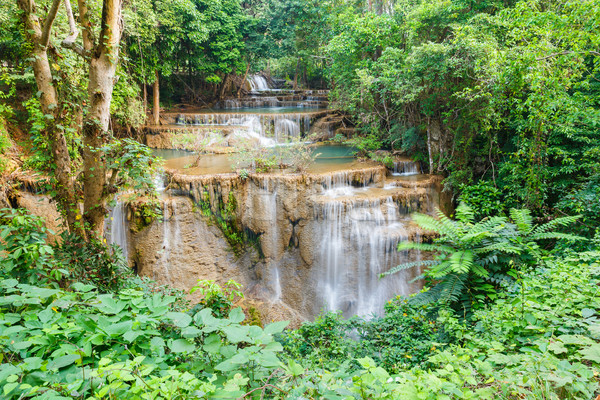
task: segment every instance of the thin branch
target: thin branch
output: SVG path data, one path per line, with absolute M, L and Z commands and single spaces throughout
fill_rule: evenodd
M 68 36 L 63 40 L 62 45 L 64 47 L 72 50 L 76 53 L 82 56 L 86 56 L 84 50 L 81 46 L 74 44 L 79 34 L 73 15 L 72 8 L 69 0 L 64 0 L 65 7 L 67 14 L 70 30 L 69 36 Z
M 59 7 L 61 0 L 54 0 L 50 9 L 47 17 L 44 23 L 40 45 L 45 48 L 49 46 L 50 35 L 51 29 L 57 15 Z
M 87 5 L 86 0 L 78 0 L 79 18 L 79 22 L 82 28 L 82 34 L 84 50 L 86 53 L 91 52 L 95 45 L 95 38 L 93 34 L 92 25 L 88 17 L 88 9 Z

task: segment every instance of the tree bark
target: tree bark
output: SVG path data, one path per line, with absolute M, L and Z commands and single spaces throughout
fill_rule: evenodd
M 293 90 L 296 90 L 298 86 L 298 76 L 299 72 L 300 58 L 298 58 L 297 61 L 294 78 L 293 86 Z
M 31 62 L 38 90 L 40 94 L 40 105 L 43 113 L 51 117 L 44 132 L 50 138 L 52 154 L 56 167 L 54 172 L 57 183 L 57 196 L 60 207 L 64 213 L 69 231 L 83 234 L 81 223 L 81 215 L 76 195 L 71 166 L 71 160 L 66 139 L 63 131 L 58 129 L 58 97 L 53 82 L 52 72 L 50 66 L 47 49 L 49 44 L 50 33 L 60 2 L 55 0 L 50 9 L 49 14 L 43 24 L 43 29 L 40 18 L 36 14 L 36 6 L 34 0 L 19 0 L 18 4 L 23 12 L 23 21 L 33 46 Z
M 240 86 L 238 89 L 236 96 L 239 98 L 241 97 L 241 92 L 247 79 L 250 67 L 250 63 L 248 60 L 246 71 Z
M 159 78 L 159 74 L 158 69 L 155 73 L 155 80 L 153 86 L 153 125 L 160 125 L 160 91 Z
M 223 99 L 225 95 L 225 93 L 230 84 L 231 80 L 231 75 L 229 74 L 227 74 L 221 88 L 219 95 L 219 100 Z
M 103 229 L 106 212 L 104 189 L 106 184 L 106 177 L 105 162 L 101 148 L 109 142 L 110 135 L 109 130 L 110 110 L 119 50 L 119 44 L 121 36 L 121 0 L 104 0 L 103 4 L 100 40 L 93 52 L 90 60 L 88 89 L 89 103 L 88 113 L 83 125 L 83 142 L 84 148 L 83 161 L 84 171 L 83 175 L 84 183 L 84 217 L 86 224 L 86 229 L 89 234 L 101 235 Z

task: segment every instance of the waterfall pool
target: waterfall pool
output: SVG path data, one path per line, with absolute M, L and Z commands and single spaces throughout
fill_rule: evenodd
M 154 155 L 165 159 L 165 168 L 178 170 L 182 173 L 188 175 L 203 175 L 224 174 L 234 172 L 234 166 L 236 154 L 208 154 L 202 155 L 198 158 L 196 154 L 192 152 L 183 150 L 161 149 L 153 149 Z M 375 166 L 379 164 L 369 161 L 359 161 L 354 156 L 355 148 L 343 145 L 326 145 L 315 145 L 312 151 L 316 156 L 315 162 L 309 167 L 307 172 L 312 173 L 323 173 L 332 172 L 362 167 Z M 277 151 L 278 147 L 276 146 L 270 149 L 274 155 Z M 191 165 L 198 159 L 196 166 Z

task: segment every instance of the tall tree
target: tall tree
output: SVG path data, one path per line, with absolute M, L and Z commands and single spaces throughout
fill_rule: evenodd
M 99 29 L 90 11 L 92 5 L 86 0 L 78 0 L 79 29 L 77 26 L 69 0 L 53 0 L 45 18 L 41 18 L 42 12 L 34 0 L 17 0 L 29 40 L 33 46 L 31 61 L 39 94 L 41 108 L 49 122 L 45 127 L 52 146 L 52 156 L 56 165 L 57 195 L 59 203 L 65 213 L 69 229 L 85 237 L 101 231 L 106 210 L 107 186 L 105 159 L 101 150 L 110 140 L 109 126 L 111 101 L 119 53 L 119 45 L 122 29 L 121 12 L 122 0 L 103 0 Z M 57 50 L 52 44 L 53 26 L 58 14 L 62 2 L 69 25 L 70 34 L 61 42 L 62 47 L 70 49 L 85 59 L 88 67 L 87 86 L 88 96 L 82 130 L 83 148 L 83 199 L 77 190 L 64 128 L 61 123 L 65 116 L 65 106 L 56 88 L 54 72 L 51 66 L 51 57 L 55 56 Z M 82 42 L 76 41 L 81 32 Z

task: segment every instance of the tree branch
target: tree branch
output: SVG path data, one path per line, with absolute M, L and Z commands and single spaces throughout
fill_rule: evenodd
M 79 34 L 73 15 L 72 8 L 69 0 L 64 0 L 65 7 L 67 14 L 70 30 L 70 34 L 65 38 L 61 44 L 64 47 L 72 50 L 76 53 L 82 56 L 85 56 L 85 52 L 83 48 L 75 43 L 76 40 Z
M 54 0 L 50 9 L 42 30 L 42 34 L 40 44 L 44 48 L 49 46 L 50 35 L 51 29 L 57 15 L 59 7 L 61 0 Z
M 95 46 L 95 39 L 93 34 L 92 27 L 91 23 L 88 17 L 88 10 L 86 0 L 78 0 L 79 18 L 79 22 L 82 28 L 82 34 L 84 50 L 87 53 L 91 52 L 91 51 Z

